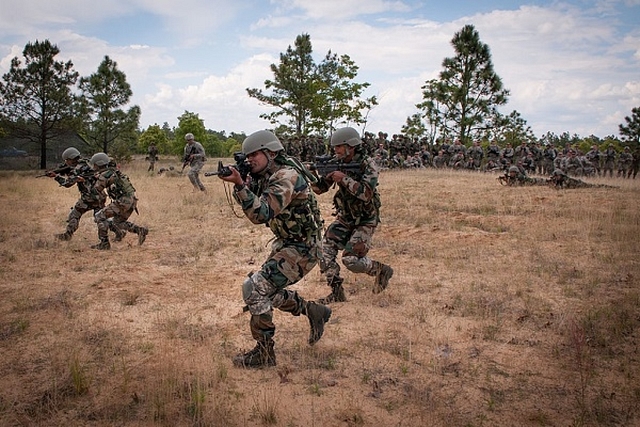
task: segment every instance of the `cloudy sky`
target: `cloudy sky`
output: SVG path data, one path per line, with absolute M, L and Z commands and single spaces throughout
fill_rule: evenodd
M 377 95 L 380 105 L 370 112 L 366 131 L 397 133 L 422 97 L 420 88 L 427 79 L 438 78 L 443 58 L 455 56 L 450 40 L 465 24 L 473 24 L 492 53 L 494 68 L 511 94 L 508 104 L 500 110 L 506 114 L 517 109 L 537 136 L 550 132 L 601 136 L 618 135 L 618 126 L 640 101 L 640 0 L 474 0 L 254 0 L 111 0 L 102 2 L 83 0 L 3 0 L 0 4 L 0 73 L 7 73 L 12 57 L 21 57 L 25 44 L 46 38 L 61 50 L 58 60 L 71 60 L 82 77 L 94 73 L 106 54 L 118 63 L 118 68 L 125 73 L 134 93 L 132 103 L 142 107 L 141 127 L 168 122 L 173 128 L 184 111 L 198 113 L 208 129 L 253 133 L 270 125 L 258 115 L 267 109 L 246 94 L 246 88 L 264 88 L 264 81 L 273 77 L 269 68 L 300 34 L 309 33 L 317 63 L 329 51 L 350 56 L 360 68 L 356 81 L 372 84 L 365 96 Z

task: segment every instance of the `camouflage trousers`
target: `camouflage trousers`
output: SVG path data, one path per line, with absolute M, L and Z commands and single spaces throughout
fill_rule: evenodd
M 372 244 L 372 239 L 376 226 L 374 225 L 349 225 L 339 221 L 334 221 L 326 230 L 322 246 L 322 258 L 320 261 L 321 272 L 327 277 L 328 282 L 331 282 L 332 278 L 339 276 L 340 271 L 340 267 L 337 261 L 338 252 L 342 249 L 342 262 L 347 269 L 355 273 L 365 273 L 369 275 L 375 275 L 376 271 L 373 267 L 373 260 L 367 256 Z
M 71 235 L 77 231 L 81 217 L 88 211 L 93 210 L 94 214 L 98 211 L 104 207 L 104 203 L 96 202 L 90 202 L 83 200 L 81 197 L 71 209 L 67 219 L 67 223 L 66 232 Z
M 297 242 L 286 242 L 278 238 L 272 245 L 272 252 L 259 271 L 250 275 L 243 283 L 243 300 L 247 305 L 251 314 L 250 327 L 253 338 L 257 341 L 263 342 L 273 337 L 276 328 L 272 321 L 273 315 L 273 307 L 298 317 L 302 313 L 305 302 L 296 291 L 287 290 L 286 287 L 296 283 L 312 270 L 318 262 L 320 255 L 320 246 L 318 241 L 308 244 Z
M 108 232 L 110 228 L 118 230 L 123 231 L 130 231 L 137 234 L 141 228 L 128 220 L 131 215 L 137 207 L 137 199 L 134 195 L 133 197 L 122 197 L 114 201 L 104 208 L 97 211 L 94 215 L 94 219 L 98 227 L 98 237 L 102 240 L 108 239 Z M 110 227 L 110 217 L 112 219 Z
M 205 188 L 199 177 L 199 173 L 204 166 L 204 162 L 198 160 L 194 161 L 190 165 L 190 169 L 187 175 L 194 188 L 204 192 Z

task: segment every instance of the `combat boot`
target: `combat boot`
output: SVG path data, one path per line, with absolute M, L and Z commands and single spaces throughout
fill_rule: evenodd
M 333 276 L 328 284 L 332 290 L 330 294 L 325 297 L 318 300 L 318 303 L 323 304 L 327 304 L 337 302 L 345 302 L 347 301 L 344 289 L 342 285 L 344 279 L 338 276 Z
M 119 242 L 123 240 L 126 235 L 126 231 L 122 230 L 117 230 L 119 231 L 115 231 L 114 242 Z
M 233 358 L 233 364 L 238 367 L 247 368 L 259 368 L 272 366 L 276 366 L 276 358 L 274 348 L 274 340 L 270 340 L 265 343 L 261 342 L 257 342 L 255 348 L 245 353 L 239 354 Z
M 310 325 L 310 334 L 308 340 L 309 345 L 314 345 L 322 337 L 324 330 L 324 326 L 329 320 L 332 313 L 331 309 L 325 305 L 319 304 L 311 301 L 305 303 L 305 309 L 303 313 L 308 317 Z
M 59 240 L 63 241 L 67 241 L 71 240 L 73 234 L 67 231 L 65 232 L 60 234 L 56 234 L 56 238 Z
M 103 250 L 109 250 L 110 248 L 110 243 L 108 239 L 101 239 L 99 243 L 91 246 L 92 249 Z
M 145 242 L 146 238 L 147 235 L 149 231 L 148 228 L 144 227 L 139 227 L 138 232 L 138 244 L 141 245 Z
M 375 284 L 373 289 L 373 293 L 379 293 L 386 289 L 390 280 L 394 273 L 393 269 L 389 266 L 376 261 L 374 261 L 374 270 L 376 274 Z

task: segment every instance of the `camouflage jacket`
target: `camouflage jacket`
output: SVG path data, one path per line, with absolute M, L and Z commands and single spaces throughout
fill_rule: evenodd
M 94 170 L 89 164 L 88 159 L 80 159 L 75 167 L 67 174 L 62 174 L 56 175 L 54 179 L 62 186 L 68 188 L 77 185 L 82 200 L 89 205 L 96 205 L 103 206 L 105 202 L 106 198 L 103 192 L 96 190 L 95 185 L 97 178 Z
M 131 203 L 135 198 L 135 189 L 126 175 L 116 168 L 108 167 L 106 169 L 102 170 L 97 173 L 97 179 L 95 185 L 95 189 L 99 192 L 104 194 L 105 189 L 111 200 L 126 204 Z
M 310 185 L 303 175 L 291 166 L 275 163 L 266 173 L 259 175 L 252 174 L 247 184 L 239 188 L 235 186 L 233 195 L 235 199 L 241 206 L 248 219 L 255 224 L 266 224 L 278 239 L 287 241 L 300 242 L 311 245 L 321 240 L 322 228 L 322 220 L 315 196 L 311 190 Z
M 379 193 L 377 189 L 379 173 L 379 168 L 373 159 L 358 151 L 351 162 L 361 162 L 361 170 L 356 172 L 350 171 L 346 172 L 346 176 L 340 185 L 333 199 L 337 217 L 340 221 L 354 225 L 371 225 L 376 226 L 380 220 L 379 210 L 381 205 Z M 315 191 L 320 194 L 328 191 L 333 184 L 322 177 L 315 186 Z

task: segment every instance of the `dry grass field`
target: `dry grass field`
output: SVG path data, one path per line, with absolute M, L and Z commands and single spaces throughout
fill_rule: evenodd
M 267 228 L 250 224 L 227 204 L 224 185 L 216 178 L 203 178 L 208 194 L 194 193 L 186 176 L 170 177 L 148 174 L 143 160 L 122 167 L 138 190 L 140 215 L 132 215 L 133 222 L 150 227 L 150 235 L 141 247 L 133 234 L 103 253 L 89 248 L 97 241 L 96 226 L 88 214 L 71 242 L 57 242 L 53 235 L 64 230 L 68 209 L 77 201 L 77 190 L 60 188 L 53 180 L 33 177 L 35 173 L 1 172 L 0 181 L 0 426 L 638 426 L 640 422 L 640 180 L 590 179 L 620 187 L 556 191 L 545 187 L 510 188 L 499 185 L 496 175 L 432 170 L 382 172 L 380 185 L 383 221 L 374 238 L 373 257 L 390 263 L 396 271 L 386 292 L 372 294 L 373 277 L 345 273 L 349 302 L 336 304 L 322 340 L 313 347 L 307 346 L 308 319 L 275 312 L 277 367 L 259 370 L 233 368 L 231 357 L 253 347 L 246 313 L 242 314 L 241 282 L 268 254 L 271 235 Z M 329 292 L 317 268 L 295 287 L 308 299 L 320 298 Z M 331 221 L 331 193 L 319 197 L 326 221 Z M 206 170 L 215 168 L 216 160 L 209 160 Z

